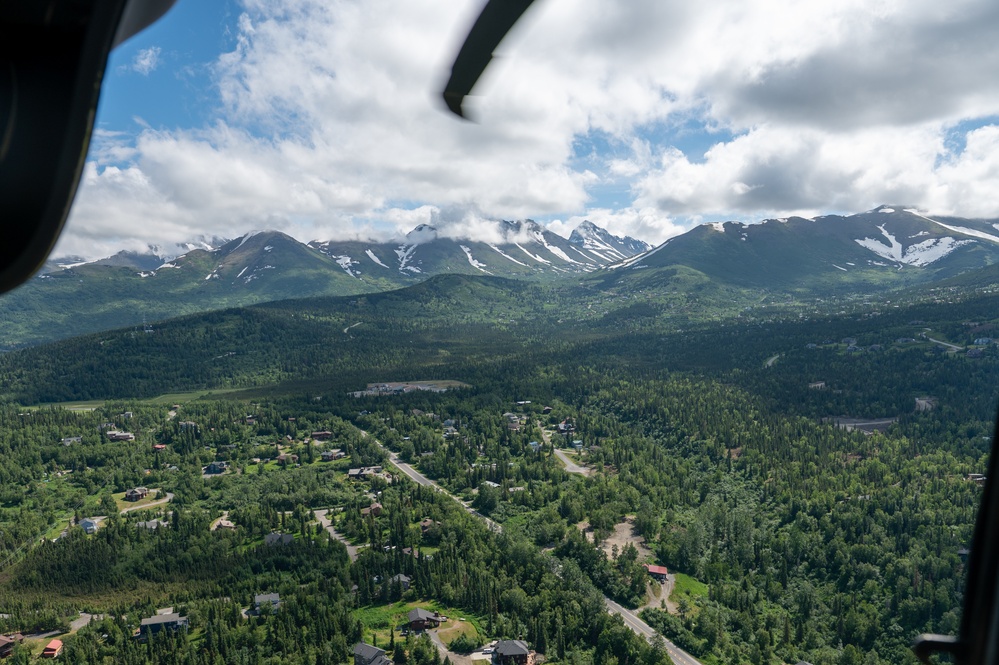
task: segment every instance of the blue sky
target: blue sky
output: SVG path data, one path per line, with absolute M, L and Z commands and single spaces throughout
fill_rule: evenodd
M 88 166 L 58 253 L 93 255 L 275 228 L 301 239 L 395 238 L 420 223 L 436 223 L 445 235 L 472 237 L 495 219 L 534 218 L 565 235 L 584 219 L 656 244 L 701 222 L 863 211 L 884 203 L 905 203 L 936 213 L 999 217 L 999 85 L 998 8 L 985 0 L 892 3 L 723 0 L 693 6 L 646 0 L 539 0 L 505 42 L 469 104 L 477 122 L 462 122 L 444 113 L 437 96 L 460 43 L 482 0 L 229 0 L 214 2 L 179 1 L 164 18 L 117 49 L 109 62 Z

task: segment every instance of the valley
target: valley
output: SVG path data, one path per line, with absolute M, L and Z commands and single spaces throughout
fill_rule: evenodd
M 492 640 L 521 639 L 550 662 L 686 663 L 684 653 L 701 663 L 912 663 L 909 644 L 918 631 L 953 632 L 959 623 L 967 553 L 989 454 L 998 365 L 992 279 L 979 274 L 957 284 L 893 293 L 890 300 L 856 297 L 801 301 L 746 291 L 760 306 L 691 308 L 692 291 L 606 289 L 478 276 L 442 275 L 397 292 L 284 301 L 157 322 L 154 333 L 106 331 L 1 355 L 0 466 L 0 634 L 47 635 L 19 644 L 17 658 L 30 660 L 56 634 L 73 662 L 212 662 L 346 662 L 359 641 L 384 649 L 398 662 L 431 663 L 450 655 L 475 658 Z M 166 606 L 187 619 L 188 628 L 137 641 L 130 634 Z M 404 616 L 419 608 L 462 620 L 421 637 Z M 649 566 L 668 569 L 671 598 L 655 594 Z M 160 494 L 123 507 L 126 491 L 152 487 Z M 281 607 L 252 613 L 257 596 L 279 594 Z M 835 419 L 884 423 L 874 428 L 839 428 Z M 104 616 L 85 626 L 73 623 L 82 613 Z M 78 526 L 95 517 L 93 534 Z

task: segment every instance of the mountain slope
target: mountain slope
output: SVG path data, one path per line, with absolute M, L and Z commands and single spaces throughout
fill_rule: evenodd
M 139 324 L 189 313 L 321 293 L 346 295 L 379 290 L 387 285 L 356 280 L 345 275 L 328 258 L 278 231 L 245 235 L 214 250 L 195 249 L 168 262 L 146 254 L 140 264 L 133 257 L 119 255 L 112 261 L 99 261 L 41 275 L 0 299 L 0 350 L 89 332 Z
M 499 222 L 482 234 L 489 239 L 472 240 L 443 237 L 434 226 L 421 225 L 406 235 L 402 242 L 377 244 L 357 242 L 314 241 L 309 245 L 335 260 L 346 273 L 358 278 L 368 275 L 393 276 L 406 282 L 423 279 L 430 275 L 453 273 L 478 274 L 511 277 L 549 279 L 573 273 L 589 272 L 627 258 L 649 248 L 646 243 L 630 238 L 618 238 L 589 222 L 584 222 L 568 240 L 549 231 L 532 220 Z
M 990 220 L 938 220 L 901 207 L 882 206 L 871 211 L 849 216 L 825 216 L 809 219 L 797 217 L 746 224 L 730 222 L 701 225 L 642 254 L 624 260 L 612 267 L 619 281 L 635 279 L 628 273 L 684 265 L 725 283 L 757 288 L 823 291 L 911 285 L 941 279 L 999 262 L 999 231 Z
M 437 274 L 469 274 L 545 280 L 594 270 L 630 255 L 627 247 L 645 247 L 644 243 L 629 238 L 619 239 L 592 225 L 591 235 L 613 239 L 619 246 L 614 253 L 604 252 L 608 259 L 582 251 L 575 245 L 529 220 L 521 222 L 498 222 L 492 232 L 496 242 L 461 240 L 439 236 L 435 228 L 421 224 L 398 243 L 383 243 L 315 241 L 307 245 L 276 231 L 250 233 L 213 247 L 204 238 L 181 249 L 187 253 L 167 260 L 153 253 L 123 252 L 92 263 L 50 260 L 45 272 L 0 300 L 0 351 L 83 333 L 145 323 L 189 313 L 299 297 L 351 295 L 389 290 L 415 284 Z

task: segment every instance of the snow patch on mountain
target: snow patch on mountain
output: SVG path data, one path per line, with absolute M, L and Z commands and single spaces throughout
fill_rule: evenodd
M 893 213 L 896 211 L 892 208 L 882 208 L 877 211 L 880 213 Z
M 518 260 L 507 254 L 501 250 L 495 245 L 490 244 L 489 246 L 498 253 L 505 258 L 521 266 L 528 267 L 526 264 Z
M 242 269 L 237 276 L 237 279 L 241 277 L 245 273 L 248 268 L 248 266 Z
M 959 247 L 975 241 L 967 240 L 959 240 L 949 237 L 928 239 L 905 248 L 896 238 L 881 225 L 877 227 L 888 241 L 888 246 L 877 239 L 870 238 L 854 239 L 857 243 L 869 250 L 882 257 L 899 263 L 922 267 L 930 264 L 944 257 Z
M 520 249 L 528 256 L 538 262 L 543 263 L 547 265 L 551 265 L 551 262 L 538 255 L 534 255 L 517 242 L 513 244 Z
M 482 263 L 474 259 L 471 253 L 471 249 L 464 245 L 459 245 L 462 250 L 465 254 L 468 261 L 471 266 L 487 274 L 493 274 L 486 270 L 487 264 Z
M 905 211 L 938 225 L 950 231 L 982 239 L 999 244 L 999 237 L 980 231 L 973 229 L 945 224 L 939 221 L 925 216 L 921 214 L 915 209 L 906 209 Z
M 674 238 L 670 238 L 658 246 L 647 251 L 635 255 L 615 264 L 608 266 L 608 269 L 615 269 L 629 267 L 653 255 L 668 245 Z M 644 266 L 634 266 L 637 267 L 646 267 Z
M 412 257 L 413 253 L 418 245 L 415 244 L 411 245 L 402 245 L 394 251 L 399 259 L 399 270 L 401 271 L 407 269 L 407 264 Z M 414 272 L 420 272 L 418 269 Z
M 374 262 L 379 265 L 386 268 L 390 267 L 386 265 L 369 249 L 365 250 L 365 252 L 368 257 Z
M 333 257 L 337 264 L 351 277 L 359 278 L 360 277 L 351 270 L 351 265 L 355 263 L 351 257 L 346 255 L 342 255 Z
M 241 247 L 252 237 L 259 234 L 263 231 L 251 231 L 243 236 L 239 244 L 233 251 Z

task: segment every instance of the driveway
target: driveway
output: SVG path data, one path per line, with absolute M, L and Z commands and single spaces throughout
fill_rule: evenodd
M 365 546 L 353 546 L 343 535 L 336 531 L 332 525 L 332 520 L 329 516 L 329 509 L 321 509 L 313 511 L 321 526 L 329 532 L 333 538 L 344 544 L 348 552 L 349 557 L 351 561 L 356 561 L 359 549 Z

